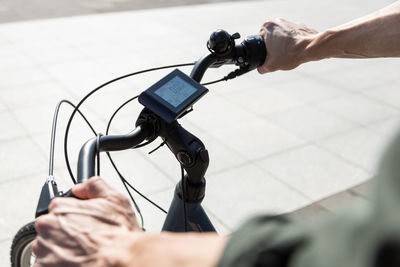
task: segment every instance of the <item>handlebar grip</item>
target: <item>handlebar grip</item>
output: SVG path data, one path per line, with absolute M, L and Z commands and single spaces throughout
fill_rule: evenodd
M 75 196 L 72 192 L 72 189 L 69 189 L 69 190 L 61 195 L 61 197 L 73 197 L 79 199 L 79 198 Z
M 245 38 L 241 44 L 245 50 L 245 54 L 246 60 L 249 66 L 249 71 L 254 69 L 264 64 L 265 60 L 266 60 L 267 52 L 264 40 L 261 36 L 257 35 L 253 35 Z

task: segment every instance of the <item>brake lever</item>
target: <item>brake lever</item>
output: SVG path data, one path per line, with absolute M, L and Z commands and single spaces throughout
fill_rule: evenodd
M 35 215 L 35 218 L 48 213 L 48 207 L 52 199 L 56 197 L 71 197 L 78 198 L 72 193 L 72 189 L 71 189 L 64 193 L 61 191 L 59 191 L 56 183 L 53 176 L 49 176 L 46 181 L 45 183 L 42 187 L 37 207 Z

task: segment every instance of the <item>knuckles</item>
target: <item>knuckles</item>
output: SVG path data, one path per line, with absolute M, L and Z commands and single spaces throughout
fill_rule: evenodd
M 46 214 L 48 215 L 43 215 L 38 218 L 35 222 L 35 227 L 36 231 L 40 234 L 48 230 L 52 225 L 52 215 Z
M 104 184 L 103 179 L 97 176 L 89 179 L 86 183 L 87 188 L 89 192 L 96 193 L 99 191 L 99 188 L 104 186 Z
M 51 211 L 55 209 L 60 207 L 62 205 L 63 201 L 63 199 L 59 197 L 57 197 L 53 199 L 50 203 L 48 207 L 49 211 Z
M 265 22 L 264 22 L 262 26 L 262 27 L 266 27 L 270 25 L 276 25 L 276 23 L 274 21 L 270 20 Z
M 269 30 L 269 31 L 276 27 L 277 26 L 279 25 L 274 21 L 267 21 L 263 23 L 262 28 L 263 29 Z
M 119 193 L 118 192 L 115 196 L 116 199 L 118 203 L 125 207 L 130 207 L 130 202 L 128 198 L 123 195 Z

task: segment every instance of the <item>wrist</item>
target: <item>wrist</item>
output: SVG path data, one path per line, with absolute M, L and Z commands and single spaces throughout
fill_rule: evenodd
M 143 232 L 138 232 L 122 231 L 120 232 L 112 232 L 104 239 L 100 243 L 98 254 L 98 257 L 103 259 L 106 264 L 105 266 L 114 267 L 135 266 L 137 265 L 132 265 L 132 252 L 135 244 L 136 244 L 143 234 Z
M 340 31 L 332 29 L 330 29 L 319 33 L 311 37 L 307 41 L 307 45 L 306 45 L 303 57 L 304 62 L 303 63 L 312 61 L 316 61 L 320 60 L 335 57 L 339 57 L 343 53 L 334 47 L 336 47 L 335 42 Z
M 315 43 L 316 35 L 312 35 L 314 36 L 309 36 L 305 37 L 298 42 L 296 46 L 297 55 L 296 56 L 297 65 L 300 65 L 315 60 Z
M 215 267 L 218 263 L 227 242 L 227 237 L 221 237 L 216 234 L 211 234 L 183 233 L 179 234 L 173 233 L 164 233 L 158 234 L 133 232 L 124 238 L 126 243 L 118 249 L 122 255 L 114 266 L 136 266 L 149 267 L 154 266 L 177 267 L 181 266 L 188 267 Z

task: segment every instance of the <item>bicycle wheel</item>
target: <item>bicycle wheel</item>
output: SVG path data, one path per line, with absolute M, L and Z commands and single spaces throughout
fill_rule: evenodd
M 34 222 L 30 222 L 22 227 L 20 229 L 15 236 L 12 243 L 11 250 L 11 267 L 28 267 L 33 266 L 35 261 L 35 257 L 31 251 L 31 245 L 37 234 L 34 226 Z

